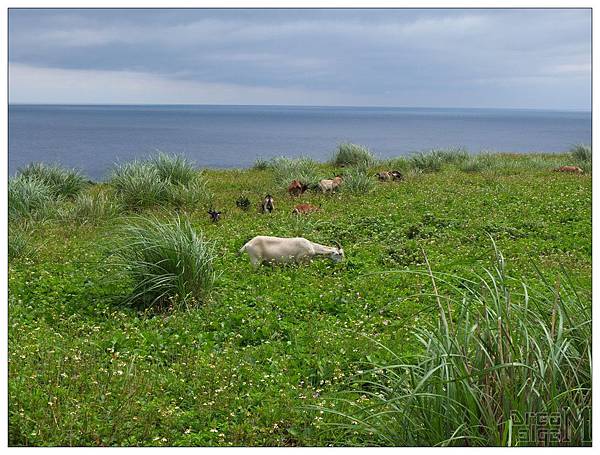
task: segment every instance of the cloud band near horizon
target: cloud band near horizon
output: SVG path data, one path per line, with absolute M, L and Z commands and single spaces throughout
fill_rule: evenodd
M 9 99 L 11 103 L 96 104 L 270 104 L 379 106 L 466 107 L 499 107 L 591 110 L 591 13 L 589 9 L 533 10 L 367 10 L 60 10 L 10 9 L 9 14 Z

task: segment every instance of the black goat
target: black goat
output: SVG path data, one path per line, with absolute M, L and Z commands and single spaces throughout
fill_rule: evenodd
M 215 223 L 219 221 L 221 213 L 220 211 L 215 211 L 212 209 L 207 212 L 210 215 L 211 219 L 212 222 Z
M 270 214 L 274 209 L 274 202 L 272 196 L 268 193 L 263 200 L 262 205 L 262 212 L 265 213 L 269 212 Z

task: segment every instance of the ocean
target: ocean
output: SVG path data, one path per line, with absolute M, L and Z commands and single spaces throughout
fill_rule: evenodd
M 95 181 L 105 179 L 115 164 L 151 155 L 157 151 L 183 154 L 200 167 L 239 168 L 250 167 L 257 158 L 308 156 L 323 161 L 330 157 L 338 144 L 348 142 L 366 145 L 380 158 L 405 155 L 434 148 L 465 147 L 471 154 L 486 151 L 519 152 L 564 152 L 576 143 L 591 144 L 591 112 L 494 109 L 262 106 L 152 105 L 9 105 L 9 171 L 11 175 L 29 162 L 40 161 L 78 168 Z

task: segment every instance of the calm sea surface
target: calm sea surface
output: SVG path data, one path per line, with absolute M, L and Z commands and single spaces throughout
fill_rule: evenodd
M 249 167 L 257 157 L 290 156 L 309 156 L 319 160 L 328 160 L 337 144 L 347 141 L 367 145 L 380 157 L 391 157 L 428 149 L 462 146 L 474 154 L 483 150 L 521 152 L 561 152 L 576 143 L 591 144 L 591 113 L 529 110 L 480 109 L 384 108 L 261 106 L 118 106 L 10 105 L 9 110 L 9 173 L 13 173 L 19 168 L 33 161 L 56 163 L 78 168 L 94 179 L 104 179 L 115 162 L 122 162 L 146 156 L 158 150 L 186 155 L 200 167 Z

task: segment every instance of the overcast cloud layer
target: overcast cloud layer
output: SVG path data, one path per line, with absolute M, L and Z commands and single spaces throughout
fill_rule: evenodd
M 11 103 L 143 103 L 346 105 L 449 107 L 504 107 L 590 110 L 591 106 L 591 11 L 584 9 L 520 10 L 183 10 L 61 10 L 11 9 L 9 13 L 9 95 Z

